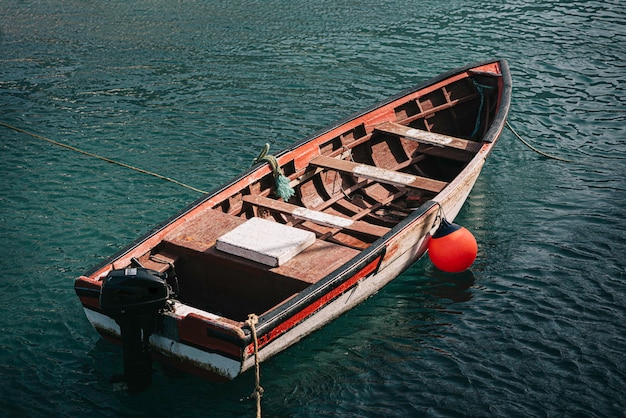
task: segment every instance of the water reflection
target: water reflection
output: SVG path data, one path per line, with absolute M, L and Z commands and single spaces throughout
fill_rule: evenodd
M 417 291 L 424 295 L 424 299 L 432 299 L 436 300 L 437 304 L 457 303 L 469 301 L 472 297 L 472 291 L 469 289 L 475 284 L 475 278 L 474 273 L 470 270 L 460 273 L 447 273 L 439 270 L 432 266 L 422 271 L 423 277 L 418 283 Z

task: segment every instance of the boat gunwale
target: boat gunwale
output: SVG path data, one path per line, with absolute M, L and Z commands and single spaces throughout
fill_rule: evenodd
M 318 131 L 275 154 L 278 159 L 312 142 L 326 140 L 329 133 L 341 127 L 345 127 L 371 113 L 403 98 L 476 68 L 492 64 L 499 64 L 500 74 L 490 74 L 500 77 L 502 85 L 498 97 L 498 109 L 481 141 L 482 147 L 447 187 L 431 199 L 421 205 L 388 232 L 341 266 L 315 283 L 306 288 L 296 296 L 260 315 L 256 330 L 259 336 L 267 335 L 290 318 L 294 318 L 301 312 L 356 275 L 380 256 L 380 260 L 373 271 L 365 273 L 365 278 L 376 273 L 385 257 L 388 244 L 404 230 L 418 223 L 437 206 L 441 205 L 455 188 L 454 184 L 461 182 L 476 169 L 476 164 L 482 164 L 493 148 L 504 127 L 510 104 L 511 92 L 511 80 L 508 65 L 505 60 L 491 60 L 472 64 L 452 70 L 422 82 L 380 102 L 361 110 Z M 195 210 L 206 205 L 212 199 L 251 176 L 258 180 L 269 172 L 267 164 L 260 163 L 252 167 L 189 204 L 176 214 L 156 226 L 85 273 L 81 278 L 93 279 L 95 274 L 116 262 L 170 228 L 175 228 L 173 224 L 182 219 Z M 252 333 L 248 326 L 242 323 L 240 329 L 244 335 L 238 342 L 242 348 L 242 362 L 248 355 L 246 349 L 252 342 Z M 319 309 L 340 295 L 353 288 L 353 284 L 324 303 Z M 315 313 L 311 313 L 300 318 L 296 324 L 305 320 Z M 268 342 L 280 337 L 281 333 L 271 338 Z M 362 277 L 354 283 L 361 282 Z

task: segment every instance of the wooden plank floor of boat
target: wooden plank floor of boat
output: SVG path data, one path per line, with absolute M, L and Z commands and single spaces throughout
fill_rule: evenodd
M 218 210 L 208 209 L 188 220 L 183 227 L 171 233 L 164 238 L 163 243 L 167 250 L 182 252 L 192 256 L 206 258 L 208 263 L 213 260 L 222 264 L 231 264 L 234 271 L 240 268 L 270 271 L 275 274 L 287 278 L 309 283 L 315 283 L 357 255 L 360 251 L 323 240 L 317 239 L 315 243 L 284 264 L 278 267 L 271 267 L 217 250 L 215 244 L 217 239 L 237 226 L 243 224 L 246 219 L 224 213 Z

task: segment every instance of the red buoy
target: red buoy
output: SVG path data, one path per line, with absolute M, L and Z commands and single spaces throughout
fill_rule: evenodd
M 433 264 L 439 269 L 446 272 L 457 273 L 465 271 L 472 265 L 476 258 L 478 249 L 476 240 L 470 231 L 463 227 L 443 219 L 437 230 L 428 242 L 428 254 Z

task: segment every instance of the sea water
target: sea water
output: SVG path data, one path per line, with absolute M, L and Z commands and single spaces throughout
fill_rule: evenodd
M 371 299 L 261 366 L 264 417 L 494 416 L 545 416 L 618 417 L 626 415 L 626 209 L 626 15 L 620 0 L 594 1 L 332 1 L 0 0 L 0 121 L 56 141 L 169 177 L 207 191 L 248 168 L 267 141 L 274 152 L 352 113 L 444 71 L 483 59 L 504 58 L 510 62 L 514 86 L 509 122 L 527 140 L 546 153 L 568 159 L 570 163 L 540 157 L 505 130 L 457 221 L 475 234 L 480 252 L 470 272 L 460 275 L 442 274 L 424 258 Z M 134 396 L 109 381 L 122 368 L 121 349 L 101 340 L 90 326 L 73 291 L 73 279 L 200 196 L 192 190 L 66 149 L 0 126 L 0 412 L 2 416 L 138 417 L 142 416 L 213 417 L 255 416 L 252 372 L 232 382 L 216 384 L 155 364 L 152 388 Z

